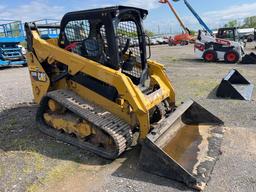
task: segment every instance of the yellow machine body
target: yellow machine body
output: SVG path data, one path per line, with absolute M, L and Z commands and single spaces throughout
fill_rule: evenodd
M 144 95 L 137 86 L 134 85 L 130 78 L 120 72 L 107 67 L 78 55 L 59 48 L 56 44 L 52 44 L 53 40 L 49 40 L 49 41 L 41 39 L 37 31 L 33 31 L 33 47 L 37 55 L 37 57 L 31 52 L 27 53 L 28 64 L 30 73 L 35 101 L 39 104 L 42 98 L 48 91 L 56 89 L 71 89 L 82 97 L 103 107 L 115 114 L 119 116 L 128 123 L 134 126 L 138 121 L 140 129 L 140 137 L 141 139 L 145 138 L 148 133 L 150 128 L 149 113 L 150 109 L 159 104 L 167 98 L 171 103 L 175 104 L 175 95 L 173 87 L 166 73 L 163 65 L 151 60 L 148 61 L 150 76 L 153 87 L 155 83 L 160 86 L 160 89 L 149 95 Z M 57 61 L 66 64 L 69 68 L 69 73 L 73 75 L 79 72 L 82 72 L 98 79 L 114 87 L 118 90 L 120 97 L 115 103 L 110 101 L 98 94 L 89 90 L 85 87 L 78 84 L 76 82 L 64 79 L 58 83 L 57 87 L 50 87 L 50 79 L 41 66 L 40 61 L 43 61 L 46 60 L 53 66 Z M 37 72 L 38 78 L 42 78 L 40 82 L 33 78 L 32 74 Z

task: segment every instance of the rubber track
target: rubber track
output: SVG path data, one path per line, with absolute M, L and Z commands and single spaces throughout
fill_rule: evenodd
M 43 98 L 40 104 L 37 114 L 37 120 L 42 125 L 38 128 L 45 133 L 64 142 L 71 144 L 83 149 L 88 150 L 98 155 L 108 159 L 115 159 L 127 149 L 131 145 L 132 141 L 132 135 L 130 125 L 125 122 L 118 117 L 100 107 L 85 100 L 72 91 L 63 89 L 50 92 Z M 90 143 L 72 136 L 70 134 L 64 133 L 60 131 L 49 126 L 44 122 L 43 115 L 47 107 L 49 99 L 53 99 L 75 114 L 84 119 L 93 125 L 94 127 L 102 130 L 110 136 L 113 140 L 115 144 L 116 148 L 113 152 L 106 151 L 102 147 L 98 147 Z

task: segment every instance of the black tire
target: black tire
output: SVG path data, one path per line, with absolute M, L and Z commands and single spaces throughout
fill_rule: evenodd
M 188 45 L 188 41 L 181 41 L 180 44 L 182 46 Z
M 172 46 L 170 47 L 175 46 L 176 46 L 176 43 L 175 45 L 172 41 L 170 44 L 169 42 L 169 46 Z
M 252 42 L 254 40 L 254 36 L 253 35 L 249 35 L 247 38 L 247 42 Z
M 204 52 L 203 57 L 204 61 L 207 62 L 216 62 L 217 60 L 217 52 L 213 50 L 208 50 Z
M 21 65 L 24 67 L 27 67 L 29 65 L 26 63 Z
M 224 58 L 225 62 L 228 63 L 233 64 L 238 62 L 240 58 L 240 57 L 239 53 L 235 50 L 231 50 L 227 52 L 226 51 Z

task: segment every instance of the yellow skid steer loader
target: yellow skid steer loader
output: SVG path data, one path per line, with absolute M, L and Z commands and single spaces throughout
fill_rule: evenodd
M 149 54 L 147 50 L 147 37 L 143 29 L 142 21 L 149 13 L 145 10 L 131 7 L 118 6 L 113 7 L 66 13 L 59 26 L 53 25 L 37 25 L 33 23 L 25 23 L 28 47 L 27 57 L 35 101 L 39 106 L 36 118 L 41 131 L 53 137 L 92 152 L 107 159 L 116 159 L 130 146 L 134 140 L 142 144 L 142 150 L 140 158 L 140 165 L 144 170 L 182 182 L 193 188 L 202 189 L 209 179 L 209 175 L 218 157 L 222 135 L 221 126 L 224 123 L 198 104 L 191 100 L 177 108 L 175 104 L 175 93 L 172 85 L 162 65 L 147 58 Z M 59 29 L 59 39 L 41 39 L 38 31 L 43 28 Z M 135 135 L 139 135 L 136 140 Z

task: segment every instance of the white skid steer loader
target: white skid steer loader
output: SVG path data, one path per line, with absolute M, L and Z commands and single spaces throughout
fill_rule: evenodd
M 200 30 L 198 34 L 198 36 L 194 46 L 194 50 L 195 52 L 198 57 L 203 59 L 207 62 L 225 61 L 227 63 L 236 63 L 242 60 L 242 59 L 245 54 L 244 47 L 244 43 L 242 42 L 237 42 L 224 39 L 216 38 L 208 33 Z

